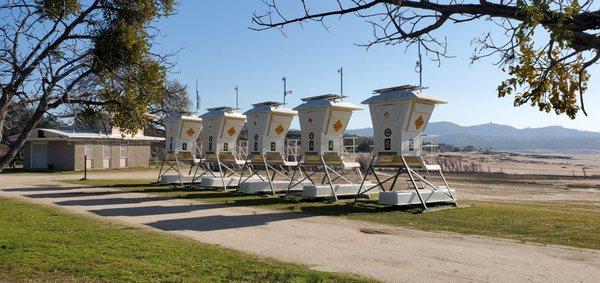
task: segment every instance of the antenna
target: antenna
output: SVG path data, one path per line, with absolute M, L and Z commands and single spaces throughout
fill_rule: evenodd
M 418 60 L 416 63 L 415 71 L 418 73 L 419 73 L 419 87 L 422 87 L 422 75 L 423 69 L 422 62 L 421 45 L 421 41 L 418 41 Z
M 283 103 L 285 106 L 286 102 L 286 79 L 287 81 L 286 77 L 282 77 L 283 85 Z
M 283 103 L 285 106 L 286 102 L 286 96 L 292 94 L 292 91 L 287 91 L 287 87 L 286 82 L 287 84 L 287 79 L 286 77 L 282 77 L 283 85 Z
M 343 69 L 341 66 L 338 70 L 338 72 L 340 75 L 340 95 L 343 96 Z
M 239 109 L 238 104 L 239 101 L 238 97 L 239 91 L 239 87 L 237 84 L 234 88 L 236 93 L 236 109 Z
M 196 79 L 196 111 L 197 115 L 200 115 L 201 111 L 201 98 L 199 94 L 198 87 L 198 79 Z

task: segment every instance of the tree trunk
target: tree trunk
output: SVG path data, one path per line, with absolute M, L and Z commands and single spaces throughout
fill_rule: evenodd
M 4 140 L 3 141 L 4 135 L 4 124 L 6 115 L 4 110 L 0 108 L 0 142 L 1 144 Z
M 9 147 L 8 152 L 4 155 L 0 157 L 0 174 L 4 168 L 8 166 L 12 160 L 23 146 L 27 138 L 32 131 L 43 116 L 46 110 L 47 106 L 47 97 L 45 94 L 41 99 L 35 112 L 32 117 L 28 122 L 25 128 L 21 132 L 17 138 L 15 142 L 11 143 Z
M 3 91 L 2 92 L 0 98 L 0 142 L 2 142 L 4 137 L 4 124 L 6 116 L 6 114 L 8 111 L 9 102 L 12 97 L 11 91 L 6 87 L 1 90 Z

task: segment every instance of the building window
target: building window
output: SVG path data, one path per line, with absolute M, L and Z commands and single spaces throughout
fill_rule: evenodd
M 121 145 L 120 148 L 120 158 L 125 159 L 127 158 L 128 154 L 128 149 L 126 145 Z
M 84 149 L 84 153 L 88 160 L 94 159 L 93 158 L 93 145 L 85 145 Z

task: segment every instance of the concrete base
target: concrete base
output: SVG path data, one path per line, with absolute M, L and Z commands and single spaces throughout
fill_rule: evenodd
M 418 196 L 414 190 L 401 190 L 401 191 L 379 192 L 379 204 L 389 205 L 393 206 L 416 205 L 421 204 Z M 444 185 L 437 190 L 428 189 L 424 189 L 418 190 L 426 203 L 453 203 L 452 199 L 447 196 L 448 190 Z M 454 189 L 450 189 L 451 194 L 456 200 L 456 192 Z
M 328 185 L 313 185 L 311 184 L 303 186 L 302 195 L 303 198 L 311 199 L 318 198 L 333 197 L 330 186 Z M 334 187 L 335 192 L 338 197 L 343 196 L 356 196 L 360 184 L 356 184 L 356 186 L 349 184 L 335 184 Z M 375 185 L 370 182 L 365 182 L 364 186 L 369 187 Z M 366 193 L 369 194 L 378 192 L 376 190 L 372 190 Z
M 204 187 L 215 188 L 223 188 L 223 182 L 220 177 L 205 176 L 201 178 L 200 186 Z M 225 183 L 227 186 L 227 188 L 236 187 L 238 186 L 239 178 L 234 176 L 232 177 L 228 177 L 224 178 Z
M 271 193 L 271 189 L 268 181 L 263 181 L 259 180 L 261 179 L 253 180 L 252 179 L 247 181 L 240 184 L 237 192 L 242 193 L 248 194 L 257 193 Z M 281 192 L 286 191 L 290 183 L 289 181 L 285 181 L 281 180 L 281 181 L 275 180 L 277 181 L 273 181 L 273 189 L 277 192 Z M 289 191 L 300 191 L 300 184 Z M 310 184 L 310 182 L 306 182 L 306 184 Z
M 179 175 L 163 175 L 162 177 L 161 175 L 160 182 L 162 184 L 180 184 L 180 180 Z M 184 184 L 189 184 L 192 182 L 193 176 L 194 175 L 182 175 L 182 180 Z

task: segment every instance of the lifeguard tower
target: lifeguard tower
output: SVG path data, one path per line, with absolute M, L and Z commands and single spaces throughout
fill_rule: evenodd
M 162 159 L 157 182 L 168 184 L 175 184 L 179 183 L 182 187 L 184 183 L 191 183 L 194 177 L 190 175 L 193 167 L 200 160 L 194 155 L 197 151 L 197 140 L 202 130 L 202 119 L 194 116 L 191 116 L 189 112 L 180 112 L 168 116 L 165 120 L 165 130 L 166 134 L 165 147 L 165 154 Z M 178 174 L 175 175 L 165 175 L 172 169 Z M 183 170 L 182 166 L 188 169 L 187 175 Z M 166 163 L 168 167 L 164 172 L 163 168 Z
M 301 130 L 301 151 L 304 159 L 294 169 L 286 194 L 296 186 L 303 185 L 302 194 L 303 198 L 315 198 L 330 197 L 336 200 L 340 196 L 357 194 L 360 186 L 354 183 L 347 178 L 345 173 L 353 169 L 357 171 L 357 177 L 362 178 L 359 164 L 353 160 L 344 160 L 345 148 L 343 142 L 343 136 L 353 112 L 362 109 L 354 104 L 342 102 L 343 96 L 331 94 L 301 99 L 304 103 L 294 108 L 299 114 Z M 324 173 L 320 182 L 315 182 L 314 178 L 317 173 Z M 297 172 L 302 176 L 299 182 L 294 179 Z M 303 183 L 307 179 L 312 183 L 307 185 Z
M 237 186 L 238 178 L 233 177 L 238 175 L 242 165 L 245 163 L 245 159 L 240 160 L 237 153 L 237 140 L 247 117 L 230 107 L 207 108 L 208 112 L 200 116 L 203 120 L 204 125 L 202 151 L 204 158 L 201 163 L 202 169 L 201 173 L 198 167 L 192 179 L 195 180 L 201 178 L 200 186 L 207 187 L 217 187 L 226 189 L 229 186 Z
M 244 113 L 247 117 L 247 123 L 249 156 L 241 171 L 238 193 L 250 193 L 269 192 L 275 195 L 275 191 L 284 191 L 288 186 L 291 179 L 289 175 L 290 169 L 298 164 L 296 162 L 288 160 L 285 150 L 287 145 L 285 138 L 293 119 L 299 112 L 285 107 L 280 103 L 271 101 L 255 104 L 252 109 Z M 250 175 L 243 176 L 247 168 Z M 284 180 L 276 180 L 276 177 L 279 177 Z M 260 173 L 264 170 L 264 174 Z
M 383 190 L 379 194 L 379 204 L 398 206 L 420 204 L 426 210 L 428 203 L 451 203 L 456 205 L 456 191 L 449 187 L 440 166 L 427 164 L 421 155 L 423 134 L 432 113 L 436 105 L 446 103 L 445 101 L 422 93 L 423 88 L 409 85 L 395 87 L 375 90 L 372 97 L 362 102 L 369 105 L 374 132 L 373 156 L 362 182 L 366 183 L 367 177 L 372 173 L 377 180 L 374 186 L 363 184 L 355 199 L 358 199 L 359 195 L 377 188 Z M 435 186 L 430 179 L 423 176 L 419 173 L 425 173 L 429 177 L 431 172 L 438 173 L 444 186 Z M 407 175 L 408 189 L 394 190 L 398 179 L 403 174 Z M 393 176 L 379 176 L 376 169 L 383 169 L 394 170 Z

